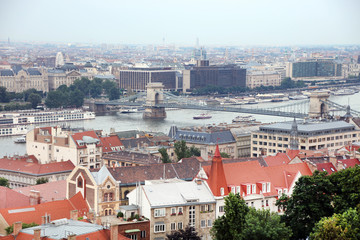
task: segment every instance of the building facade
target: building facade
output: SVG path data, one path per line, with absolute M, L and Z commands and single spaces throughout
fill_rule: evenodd
M 125 89 L 130 89 L 134 91 L 145 91 L 148 83 L 156 82 L 160 82 L 164 85 L 164 89 L 173 91 L 177 89 L 177 71 L 169 69 L 163 68 L 132 68 L 134 69 L 122 70 L 118 70 L 119 78 L 119 87 Z
M 246 80 L 246 87 L 250 88 L 254 88 L 264 86 L 280 86 L 281 84 L 282 78 L 281 73 L 273 71 L 247 71 Z
M 183 70 L 183 92 L 190 91 L 196 89 L 203 88 L 210 85 L 214 86 L 223 87 L 246 87 L 246 69 L 243 69 L 236 66 L 229 65 L 227 66 L 198 66 L 193 68 L 189 70 Z
M 279 152 L 286 152 L 286 149 L 291 148 L 291 139 L 294 144 L 292 136 L 296 135 L 298 145 L 300 150 L 317 150 L 326 148 L 330 150 L 334 150 L 339 147 L 350 143 L 360 141 L 360 131 L 355 129 L 355 125 L 341 121 L 333 121 L 331 122 L 309 122 L 297 123 L 297 133 L 292 135 L 293 122 L 284 122 L 267 125 L 259 127 L 259 130 L 252 133 L 251 140 L 251 156 L 256 157 L 263 155 L 273 155 Z
M 320 59 L 316 60 L 309 60 L 309 61 L 289 63 L 287 67 L 287 76 L 291 78 L 297 79 L 310 78 L 316 78 L 320 77 L 324 78 L 328 77 L 334 77 L 341 78 L 342 76 L 342 64 L 337 63 L 332 60 L 325 60 Z

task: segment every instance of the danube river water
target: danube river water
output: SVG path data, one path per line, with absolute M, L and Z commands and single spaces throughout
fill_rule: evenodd
M 82 127 L 86 129 L 98 129 L 102 130 L 106 133 L 109 133 L 111 128 L 115 129 L 115 131 L 134 130 L 139 130 L 168 133 L 171 125 L 175 125 L 179 127 L 194 126 L 202 126 L 210 124 L 231 123 L 234 118 L 239 115 L 247 115 L 245 114 L 227 112 L 219 112 L 192 110 L 185 109 L 183 110 L 175 110 L 167 111 L 167 118 L 163 120 L 156 120 L 142 119 L 142 113 L 122 114 L 116 113 L 98 116 L 93 120 L 76 121 L 66 122 L 67 126 L 76 127 Z M 12 155 L 17 154 L 22 155 L 26 153 L 26 144 L 15 144 L 14 141 L 18 136 L 14 136 L 10 137 L 0 137 L 0 157 L 7 155 Z M 360 92 L 353 95 L 337 96 L 330 96 L 330 100 L 342 105 L 346 105 L 349 103 L 354 110 L 360 111 Z M 252 108 L 271 108 L 277 106 L 285 105 L 302 101 L 300 100 L 292 100 L 290 101 L 280 102 L 274 103 L 270 102 L 253 105 L 246 105 L 243 107 Z M 288 118 L 262 115 L 253 115 L 257 120 L 265 123 L 292 120 Z M 202 113 L 207 113 L 213 117 L 211 119 L 197 120 L 193 120 L 193 116 L 201 114 Z M 58 123 L 58 125 L 62 125 L 64 123 Z

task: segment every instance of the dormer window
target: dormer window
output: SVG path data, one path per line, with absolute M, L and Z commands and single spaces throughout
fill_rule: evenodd
M 282 190 L 280 188 L 278 191 L 278 195 L 281 196 L 282 194 Z
M 249 185 L 247 185 L 247 194 L 251 194 L 251 186 Z
M 252 184 L 252 193 L 255 194 L 256 192 L 256 184 Z
M 236 193 L 240 193 L 240 186 L 236 186 Z
M 235 194 L 235 187 L 231 187 L 231 192 Z
M 267 184 L 267 192 L 270 192 L 271 191 L 270 186 L 271 186 L 269 181 Z
M 221 196 L 224 196 L 224 188 L 220 188 L 220 192 Z
M 266 190 L 266 183 L 262 183 L 262 189 L 263 193 L 264 193 L 268 192 Z
M 81 177 L 78 177 L 77 182 L 77 187 L 82 188 L 83 186 L 83 182 Z
M 284 194 L 287 194 L 287 189 L 284 189 Z

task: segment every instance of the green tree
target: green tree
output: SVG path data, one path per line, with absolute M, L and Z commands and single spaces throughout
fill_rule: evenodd
M 188 147 L 186 146 L 186 142 L 183 140 L 175 142 L 174 147 L 174 151 L 177 157 L 178 161 L 182 159 L 182 158 L 186 158 L 188 156 L 187 151 L 188 151 Z
M 108 96 L 110 101 L 111 100 L 115 100 L 120 98 L 120 89 L 115 87 L 116 88 L 112 88 L 109 93 Z
M 224 152 L 220 152 L 221 157 L 224 158 L 230 158 L 230 155 Z
M 219 240 L 230 240 L 228 239 L 237 240 L 242 239 L 242 232 L 244 228 L 246 220 L 246 215 L 248 214 L 249 210 L 244 200 L 240 197 L 239 193 L 236 194 L 230 193 L 225 199 L 225 214 L 214 221 L 214 224 L 211 230 L 211 233 L 214 239 Z
M 0 178 L 0 186 L 9 187 L 9 183 L 8 179 L 1 177 Z
M 31 227 L 38 226 L 38 224 L 37 224 L 33 222 L 34 223 L 22 223 L 22 229 L 30 228 Z M 5 229 L 5 230 L 7 234 L 8 235 L 12 233 L 13 231 L 13 226 L 13 225 L 6 228 Z
M 303 176 L 297 181 L 292 194 L 290 198 L 284 195 L 277 201 L 277 205 L 285 210 L 282 219 L 292 230 L 294 239 L 304 239 L 308 237 L 314 226 L 323 216 L 331 216 L 334 212 L 332 204 L 332 194 L 334 186 L 327 177 L 325 172 L 321 172 L 315 171 L 312 176 Z
M 201 238 L 195 230 L 195 228 L 193 227 L 188 226 L 184 229 L 179 229 L 178 231 L 174 231 L 170 233 L 172 234 L 167 234 L 166 236 L 168 240 L 201 240 Z
M 69 106 L 79 107 L 83 106 L 84 102 L 84 97 L 85 97 L 83 92 L 78 89 L 74 89 L 76 90 L 71 91 L 69 95 Z
M 360 239 L 360 213 L 356 210 L 351 208 L 342 214 L 335 214 L 330 217 L 325 217 L 320 220 L 315 226 L 312 233 L 310 234 L 311 239 L 318 240 L 331 240 Z
M 36 93 L 31 93 L 28 98 L 27 101 L 31 103 L 31 107 L 35 109 L 41 101 L 42 99 L 40 95 Z
M 194 145 L 189 148 L 189 153 L 187 157 L 195 156 L 199 157 L 197 156 L 201 156 L 201 154 L 200 149 L 196 148 Z
M 112 89 L 117 88 L 117 86 L 115 82 L 114 81 L 110 81 L 108 78 L 107 80 L 103 81 L 102 86 L 106 94 L 109 96 Z
M 8 93 L 6 89 L 6 87 L 1 86 L 0 89 L 0 102 L 5 103 L 10 101 L 8 97 Z
M 28 99 L 31 94 L 37 94 L 37 90 L 35 88 L 31 88 L 29 89 L 28 89 L 24 91 L 23 92 L 24 101 L 27 101 L 25 102 L 29 101 Z
M 47 98 L 45 100 L 45 105 L 50 108 L 58 108 L 64 105 L 64 101 L 67 102 L 66 96 L 60 91 L 52 91 L 47 94 Z
M 333 195 L 333 202 L 334 208 L 336 213 L 341 213 L 345 211 L 350 208 L 360 208 L 360 167 L 348 168 L 344 170 L 339 171 L 328 176 L 329 179 L 336 188 L 334 188 Z
M 278 214 L 265 209 L 259 210 L 255 210 L 257 209 L 251 207 L 245 218 L 245 225 L 242 231 L 242 239 L 263 240 L 263 239 L 272 240 L 285 240 L 290 239 L 292 233 L 290 228 L 285 226 L 285 223 L 282 223 Z
M 36 185 L 47 183 L 49 180 L 46 178 L 40 178 L 36 180 Z
M 161 159 L 163 163 L 171 163 L 171 161 L 168 154 L 166 149 L 165 148 L 161 148 L 158 150 L 161 155 Z

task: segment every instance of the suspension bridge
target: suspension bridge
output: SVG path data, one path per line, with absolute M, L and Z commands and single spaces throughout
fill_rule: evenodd
M 306 118 L 325 118 L 329 116 L 329 109 L 346 112 L 354 116 L 360 116 L 360 112 L 353 110 L 351 110 L 349 106 L 344 106 L 328 100 L 329 94 L 326 92 L 315 92 L 310 95 L 310 99 L 302 100 L 292 103 L 283 105 L 279 105 L 269 108 L 247 107 L 250 105 L 207 105 L 202 101 L 195 100 L 189 97 L 177 96 L 167 92 L 163 91 L 163 87 L 161 83 L 150 83 L 147 87 L 147 91 L 138 93 L 134 95 L 111 101 L 94 101 L 94 111 L 106 111 L 106 108 L 145 108 L 143 118 L 166 118 L 165 108 L 184 109 L 191 109 L 211 111 L 220 111 L 264 115 L 285 117 Z

